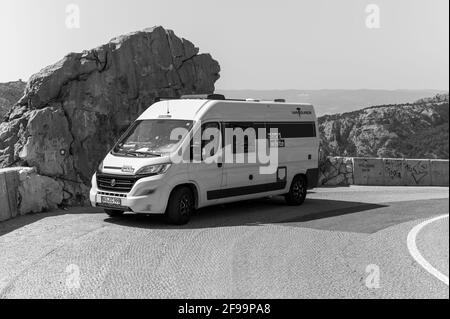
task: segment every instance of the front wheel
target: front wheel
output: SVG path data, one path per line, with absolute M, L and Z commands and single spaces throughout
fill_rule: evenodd
M 166 218 L 169 223 L 177 225 L 183 225 L 189 222 L 191 215 L 194 211 L 195 206 L 194 197 L 191 190 L 187 187 L 181 187 L 174 190 L 170 196 L 166 212 Z
M 288 205 L 295 206 L 302 205 L 305 200 L 307 192 L 307 183 L 305 177 L 301 176 L 296 176 L 292 182 L 289 193 L 285 195 L 286 203 L 287 201 Z

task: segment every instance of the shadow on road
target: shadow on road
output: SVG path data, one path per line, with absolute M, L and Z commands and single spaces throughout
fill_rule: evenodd
M 162 216 L 134 214 L 126 214 L 117 218 L 105 218 L 106 222 L 128 227 L 133 227 L 151 229 L 195 229 L 221 227 L 246 226 L 255 226 L 263 224 L 278 224 L 301 223 L 372 210 L 388 206 L 382 205 L 356 202 L 316 199 L 307 199 L 302 206 L 288 206 L 285 202 L 283 198 L 274 197 L 269 199 L 263 199 L 239 202 L 222 205 L 212 206 L 200 209 L 198 211 L 187 225 L 179 226 L 168 225 Z
M 72 207 L 66 210 L 60 210 L 47 212 L 35 213 L 25 215 L 12 219 L 6 221 L 0 222 L 0 237 L 15 230 L 36 222 L 45 218 L 59 216 L 63 215 L 82 214 L 102 214 L 103 210 L 97 208 L 89 207 Z
M 282 197 L 273 197 L 273 198 L 239 202 L 202 208 L 193 216 L 189 224 L 182 226 L 168 225 L 162 216 L 135 214 L 126 214 L 118 218 L 109 218 L 101 209 L 89 207 L 76 207 L 64 210 L 21 216 L 15 219 L 0 223 L 0 237 L 13 231 L 46 218 L 68 215 L 97 215 L 92 221 L 125 227 L 147 229 L 178 229 L 183 230 L 221 227 L 254 226 L 267 224 L 335 231 L 341 231 L 370 234 L 382 229 L 412 220 L 448 212 L 448 199 L 434 199 L 396 202 L 384 204 L 376 204 L 352 201 L 317 199 L 308 198 L 302 206 L 288 206 Z

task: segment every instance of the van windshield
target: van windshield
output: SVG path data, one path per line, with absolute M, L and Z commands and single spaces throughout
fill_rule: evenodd
M 146 120 L 136 121 L 121 138 L 114 148 L 113 150 L 113 154 L 137 157 L 142 157 L 161 156 L 173 152 L 177 147 L 181 141 L 191 129 L 193 125 L 193 121 L 185 120 L 152 119 L 150 120 Z

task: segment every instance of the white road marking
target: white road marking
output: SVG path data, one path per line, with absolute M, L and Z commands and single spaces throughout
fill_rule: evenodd
M 421 254 L 418 249 L 416 245 L 416 238 L 421 229 L 430 224 L 441 219 L 449 217 L 449 213 L 445 215 L 439 216 L 425 221 L 414 227 L 409 233 L 407 239 L 407 243 L 408 249 L 412 257 L 426 270 L 431 274 L 441 281 L 448 285 L 449 285 L 449 278 L 431 265 Z

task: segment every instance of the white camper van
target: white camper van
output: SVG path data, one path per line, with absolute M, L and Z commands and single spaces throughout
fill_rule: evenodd
M 286 103 L 282 100 L 269 101 L 247 100 L 228 100 L 219 94 L 206 97 L 202 97 L 161 100 L 148 108 L 127 130 L 100 164 L 92 179 L 92 187 L 90 191 L 90 201 L 93 206 L 104 208 L 108 215 L 116 217 L 126 212 L 153 214 L 165 214 L 169 222 L 176 224 L 187 223 L 195 209 L 212 205 L 269 196 L 283 195 L 289 205 L 301 205 L 304 201 L 308 190 L 317 186 L 318 174 L 319 139 L 317 122 L 313 106 L 308 104 L 296 104 Z

